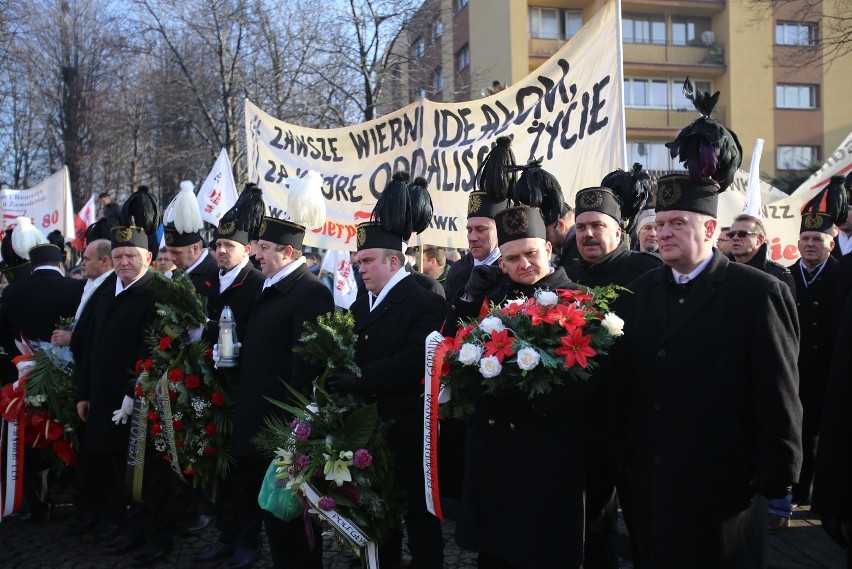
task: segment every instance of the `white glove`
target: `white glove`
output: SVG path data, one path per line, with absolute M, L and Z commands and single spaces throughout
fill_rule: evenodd
M 126 424 L 133 412 L 133 399 L 125 395 L 120 409 L 114 411 L 113 414 L 112 421 L 117 425 L 122 424 Z
M 204 326 L 202 325 L 194 329 L 188 331 L 189 342 L 187 343 L 192 344 L 198 342 L 201 338 L 204 330 Z

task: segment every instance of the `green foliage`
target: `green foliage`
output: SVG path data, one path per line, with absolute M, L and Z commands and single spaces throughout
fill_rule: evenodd
M 355 362 L 355 348 L 357 340 L 357 335 L 354 330 L 354 318 L 349 311 L 332 311 L 317 318 L 315 322 L 304 322 L 304 331 L 299 338 L 300 345 L 294 347 L 293 351 L 298 354 L 307 362 L 319 365 L 332 371 L 339 371 L 348 370 L 360 377 L 361 371 L 359 367 Z

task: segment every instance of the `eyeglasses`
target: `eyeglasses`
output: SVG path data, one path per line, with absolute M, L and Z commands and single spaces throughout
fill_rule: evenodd
M 738 230 L 740 231 L 729 231 L 725 233 L 729 239 L 733 239 L 734 237 L 738 237 L 741 239 L 743 239 L 747 236 L 757 235 L 757 233 L 752 231 Z

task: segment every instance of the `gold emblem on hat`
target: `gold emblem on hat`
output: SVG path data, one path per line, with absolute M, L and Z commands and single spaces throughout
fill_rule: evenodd
M 482 204 L 482 200 L 480 196 L 474 193 L 470 195 L 468 203 L 468 215 L 477 212 L 481 208 Z
M 602 204 L 603 198 L 603 192 L 598 190 L 590 190 L 580 194 L 579 199 L 579 206 L 584 209 L 593 209 L 598 207 Z
M 676 203 L 682 197 L 682 191 L 679 183 L 672 182 L 663 185 L 658 189 L 657 200 L 661 206 L 667 207 Z
M 132 239 L 132 230 L 129 228 L 122 228 L 120 227 L 115 230 L 116 241 L 120 243 L 130 242 Z
M 235 221 L 227 221 L 220 224 L 219 227 L 219 233 L 226 235 L 230 235 L 234 233 L 236 229 L 236 225 Z
M 525 211 L 522 209 L 514 209 L 516 210 L 511 210 L 504 214 L 501 222 L 503 230 L 506 235 L 517 235 L 525 232 L 528 227 L 528 220 Z
M 813 213 L 807 213 L 803 214 L 802 221 L 805 228 L 809 230 L 814 230 L 818 229 L 822 226 L 822 222 L 821 215 Z
M 357 229 L 357 244 L 359 248 L 365 244 L 366 240 L 366 227 L 360 225 Z
M 168 230 L 164 232 L 164 240 L 166 244 L 167 245 L 171 245 L 174 243 L 175 237 L 173 232 Z
M 263 238 L 267 230 L 267 220 L 263 219 L 259 227 L 258 234 L 259 238 Z

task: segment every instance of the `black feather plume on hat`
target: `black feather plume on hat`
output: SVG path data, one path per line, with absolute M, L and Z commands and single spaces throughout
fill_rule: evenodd
M 651 179 L 649 174 L 643 170 L 642 165 L 638 163 L 634 163 L 632 170 L 628 172 L 619 169 L 606 175 L 601 182 L 601 186 L 611 189 L 613 193 L 621 202 L 621 215 L 623 227 L 626 232 L 633 231 L 637 216 L 645 206 L 651 194 Z
M 540 209 L 546 225 L 554 223 L 561 217 L 564 204 L 564 197 L 562 189 L 557 179 L 551 174 L 541 167 L 542 159 L 532 160 L 525 166 L 512 168 L 516 171 L 520 169 L 521 174 L 514 185 L 512 192 L 512 198 L 514 202 Z
M 410 178 L 409 173 L 399 171 L 393 174 L 392 179 L 380 196 L 372 212 L 371 220 L 380 224 L 382 228 L 406 241 L 410 238 L 413 228 L 411 210 L 411 198 L 408 185 Z
M 802 213 L 815 213 L 823 215 L 830 219 L 833 225 L 839 225 L 845 222 L 847 218 L 848 202 L 847 194 L 844 187 L 844 176 L 832 176 L 826 186 L 810 200 L 806 203 L 802 210 Z
M 87 245 L 96 240 L 103 239 L 110 239 L 110 232 L 113 226 L 108 219 L 104 217 L 99 219 L 88 227 L 86 230 L 85 241 Z
M 512 190 L 517 178 L 515 158 L 511 148 L 512 136 L 497 137 L 495 145 L 486 157 L 477 172 L 477 182 L 479 189 L 497 200 L 504 200 L 511 195 Z
M 247 183 L 234 204 L 228 211 L 223 214 L 219 221 L 220 226 L 228 222 L 234 222 L 237 230 L 245 231 L 248 235 L 248 240 L 254 240 L 258 238 L 259 229 L 265 214 L 265 206 L 263 199 L 262 190 L 255 183 Z
M 696 181 L 708 177 L 718 182 L 722 192 L 732 183 L 734 176 L 742 161 L 743 150 L 735 133 L 727 128 L 718 120 L 710 117 L 719 98 L 719 91 L 712 95 L 696 88 L 693 82 L 687 77 L 683 86 L 683 95 L 690 100 L 702 116 L 681 130 L 675 140 L 666 144 L 672 158 L 676 158 L 685 165 L 691 178 Z
M 417 177 L 408 186 L 410 202 L 410 206 L 413 232 L 420 233 L 428 227 L 432 219 L 433 211 L 433 205 L 431 197 L 427 187 L 427 180 L 422 177 Z
M 3 263 L 4 263 L 6 267 L 14 267 L 27 262 L 28 260 L 18 255 L 15 251 L 12 244 L 12 230 L 6 230 L 0 242 L 0 254 L 2 254 Z
M 142 184 L 123 204 L 120 217 L 120 225 L 126 227 L 137 227 L 143 230 L 148 235 L 155 233 L 160 223 L 160 213 L 159 206 L 156 199 L 149 192 L 149 188 Z

